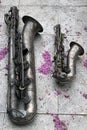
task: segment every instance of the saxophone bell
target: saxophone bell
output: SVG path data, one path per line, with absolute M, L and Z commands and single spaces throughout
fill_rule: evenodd
M 84 53 L 84 48 L 83 50 L 82 46 L 75 42 L 71 42 L 70 45 L 70 49 L 68 53 L 67 60 L 67 65 L 70 71 L 67 75 L 68 80 L 71 80 L 74 76 L 76 73 L 76 61 L 77 57 L 83 55 Z

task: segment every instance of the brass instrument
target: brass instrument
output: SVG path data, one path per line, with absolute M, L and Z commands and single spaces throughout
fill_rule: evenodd
M 63 44 L 64 36 L 61 32 L 61 28 L 59 24 L 55 26 L 55 35 L 56 33 L 55 40 L 55 48 L 54 52 L 55 50 L 54 55 L 54 71 L 53 76 L 56 80 L 58 84 L 64 85 L 65 83 L 69 83 L 69 80 L 70 82 L 73 78 L 76 72 L 76 61 L 77 57 L 83 55 L 84 53 L 84 48 L 83 50 L 82 46 L 75 42 L 71 42 L 70 45 L 70 49 L 68 50 L 68 54 L 65 59 L 64 46 Z
M 33 18 L 29 16 L 24 16 L 22 19 L 24 23 L 22 34 L 20 33 L 18 29 L 19 25 L 19 15 L 17 7 L 13 6 L 13 8 L 12 6 L 7 14 L 5 14 L 5 22 L 7 26 L 8 32 L 8 82 L 7 101 L 7 111 L 9 116 L 14 123 L 19 124 L 25 124 L 31 121 L 34 117 L 36 113 L 37 106 L 36 99 L 36 94 L 35 67 L 34 52 L 34 48 L 33 41 L 37 33 L 43 31 L 43 29 L 39 22 L 38 22 Z

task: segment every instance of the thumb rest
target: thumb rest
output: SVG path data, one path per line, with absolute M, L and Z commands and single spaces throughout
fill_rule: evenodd
M 54 52 L 55 50 L 54 54 L 55 52 L 54 57 L 54 71 L 53 76 L 56 80 L 58 84 L 65 85 L 65 83 L 69 83 L 69 80 L 70 82 L 73 78 L 76 72 L 76 61 L 77 57 L 83 55 L 84 53 L 84 49 L 79 44 L 75 42 L 71 42 L 70 45 L 70 49 L 68 50 L 68 54 L 65 58 L 64 49 L 63 41 L 64 39 L 64 34 L 61 33 L 61 30 L 60 25 L 56 25 L 55 28 L 55 35 L 56 33 L 55 40 L 55 48 Z
M 36 99 L 36 94 L 35 67 L 34 52 L 34 48 L 33 41 L 37 33 L 43 31 L 43 29 L 39 22 L 38 22 L 34 19 L 33 18 L 28 16 L 24 16 L 22 19 L 24 23 L 22 34 L 18 31 L 19 23 L 19 16 L 17 7 L 13 6 L 8 13 L 9 14 L 5 14 L 5 22 L 7 26 L 8 34 L 8 75 L 8 82 L 7 101 L 7 111 L 9 116 L 14 123 L 19 124 L 25 124 L 31 121 L 34 117 L 36 113 L 37 106 Z

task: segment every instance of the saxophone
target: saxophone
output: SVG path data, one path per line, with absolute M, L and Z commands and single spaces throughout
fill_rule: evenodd
M 66 57 L 65 58 L 64 47 L 63 43 L 64 39 L 64 34 L 61 33 L 61 28 L 59 24 L 57 25 L 56 25 L 54 29 L 55 29 L 55 34 L 56 34 L 55 38 L 55 42 L 54 57 L 54 69 L 53 76 L 56 80 L 57 83 L 62 85 L 66 85 L 65 84 L 70 82 L 73 78 L 76 73 L 76 61 L 77 57 L 83 55 L 84 53 L 84 48 L 83 50 L 82 46 L 75 42 L 71 42 L 70 45 L 70 50 L 69 48 L 68 53 Z
M 31 121 L 34 117 L 36 113 L 37 106 L 36 99 L 36 94 L 35 67 L 34 52 L 34 48 L 33 41 L 37 33 L 43 31 L 43 29 L 39 22 L 38 22 L 33 18 L 29 16 L 24 16 L 22 19 L 24 23 L 24 25 L 22 33 L 21 34 L 18 30 L 19 24 L 19 12 L 17 8 L 18 7 L 12 6 L 7 14 L 5 14 L 5 22 L 7 26 L 8 38 L 8 81 L 7 100 L 7 111 L 10 118 L 14 123 L 22 125 L 23 124 L 25 124 Z

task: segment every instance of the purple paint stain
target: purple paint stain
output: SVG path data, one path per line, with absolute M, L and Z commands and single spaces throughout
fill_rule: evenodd
M 42 74 L 46 75 L 50 73 L 50 65 L 49 65 L 46 63 L 42 65 L 41 66 L 38 70 L 40 71 L 38 72 L 44 73 Z
M 52 94 L 48 93 L 48 97 L 49 96 Z
M 77 36 L 78 36 L 82 34 L 80 32 L 76 32 Z
M 40 97 L 39 96 L 39 100 L 42 101 L 44 99 Z
M 4 68 L 4 69 L 8 70 L 8 66 L 7 64 Z
M 84 67 L 86 67 L 87 69 L 87 60 L 85 60 L 84 63 Z
M 49 74 L 51 72 L 51 68 L 52 62 L 51 61 L 51 57 L 48 51 L 45 51 L 42 55 L 43 58 L 45 63 L 43 63 L 39 69 L 38 69 L 40 73 L 44 74 L 45 75 Z
M 65 29 L 66 33 L 69 33 L 68 29 L 66 27 Z
M 51 115 L 53 116 L 53 120 L 55 129 L 53 130 L 67 130 L 67 128 L 64 122 L 60 120 L 58 116 L 56 115 Z
M 64 95 L 64 97 L 70 99 L 70 96 L 68 95 Z
M 7 53 L 7 48 L 6 47 L 1 50 L 0 51 L 0 60 L 2 60 L 5 56 Z
M 80 94 L 82 94 L 82 91 L 80 91 Z
M 86 100 L 87 98 L 87 94 L 84 93 L 83 96 Z
M 1 71 L 5 69 L 8 70 L 8 65 L 7 65 L 1 69 L 0 70 Z
M 43 57 L 45 62 L 49 62 L 50 64 L 51 60 L 51 57 L 48 51 L 46 51 L 42 54 L 42 58 Z
M 59 90 L 55 90 L 54 94 L 57 96 L 61 95 L 63 93 Z
M 67 88 L 61 91 L 66 92 L 70 89 Z
M 87 27 L 84 27 L 85 32 L 87 32 Z

